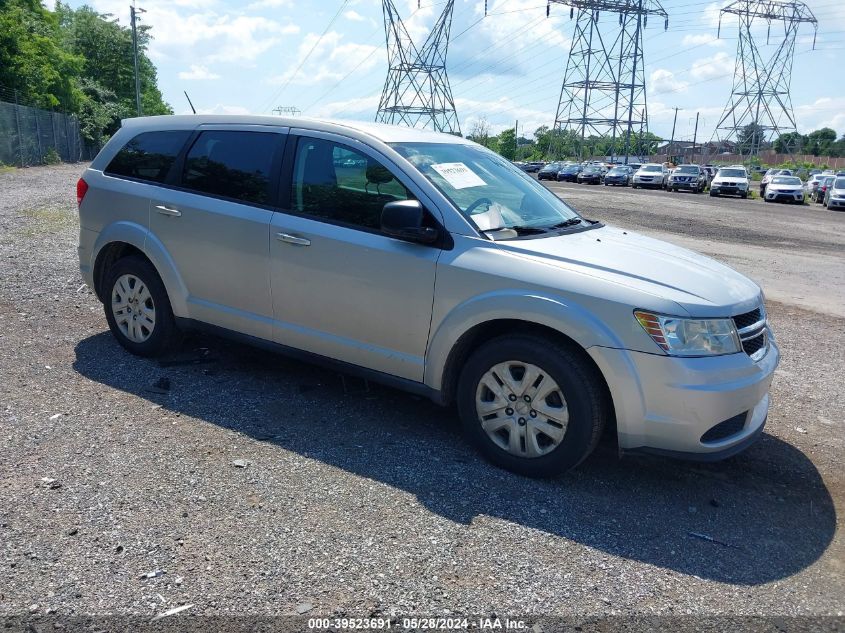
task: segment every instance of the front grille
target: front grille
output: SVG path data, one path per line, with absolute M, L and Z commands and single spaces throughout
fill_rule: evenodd
M 767 336 L 765 316 L 761 309 L 759 308 L 749 312 L 733 317 L 734 322 L 739 334 L 743 350 L 747 354 L 752 357 L 766 347 L 767 343 Z
M 766 337 L 765 332 L 762 332 L 753 338 L 742 340 L 743 350 L 750 356 L 751 356 L 764 347 L 766 343 Z
M 749 312 L 733 317 L 733 320 L 738 330 L 752 325 L 760 321 L 762 317 L 760 308 L 758 308 Z
M 719 423 L 712 427 L 700 437 L 701 443 L 711 443 L 726 439 L 741 432 L 744 427 L 748 412 L 746 411 Z

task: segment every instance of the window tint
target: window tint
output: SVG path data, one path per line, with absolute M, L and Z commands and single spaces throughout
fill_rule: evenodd
M 187 155 L 181 181 L 182 186 L 200 192 L 227 197 L 250 203 L 266 204 L 270 202 L 270 174 L 275 150 L 280 137 L 274 133 L 238 131 L 220 131 L 214 130 L 201 133 Z
M 299 140 L 295 158 L 292 194 L 292 209 L 296 212 L 372 229 L 379 229 L 382 208 L 388 202 L 408 199 L 412 196 L 403 185 L 397 181 L 389 170 L 375 160 L 346 146 L 322 139 L 303 138 Z
M 136 136 L 121 149 L 105 170 L 106 174 L 135 178 L 159 183 L 164 182 L 172 165 L 191 132 L 187 130 L 174 130 L 170 131 L 146 132 Z

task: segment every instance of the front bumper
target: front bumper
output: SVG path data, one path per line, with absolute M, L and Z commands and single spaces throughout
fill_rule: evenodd
M 748 187 L 741 187 L 734 185 L 726 184 L 728 185 L 712 185 L 711 183 L 710 192 L 721 195 L 747 195 Z
M 703 188 L 703 185 L 699 185 L 699 182 L 681 181 L 669 181 L 669 188 L 686 189 L 698 189 L 699 187 Z
M 804 191 L 789 193 L 781 192 L 768 188 L 765 194 L 765 199 L 770 201 L 783 202 L 804 202 Z
M 770 335 L 766 354 L 756 362 L 744 353 L 702 358 L 684 358 L 592 346 L 588 351 L 605 376 L 610 389 L 616 413 L 619 447 L 622 452 L 652 452 L 701 460 L 725 458 L 744 449 L 760 434 L 765 423 L 769 405 L 768 393 L 774 371 L 779 362 L 779 349 Z M 716 425 L 737 418 L 739 423 L 729 434 L 702 437 Z
M 845 208 L 845 199 L 841 199 L 831 198 L 828 202 L 828 209 L 841 208 Z
M 635 178 L 633 181 L 633 184 L 638 186 L 645 187 L 656 187 L 663 188 L 663 183 L 662 179 L 654 179 L 650 178 L 646 180 L 647 179 L 639 179 Z

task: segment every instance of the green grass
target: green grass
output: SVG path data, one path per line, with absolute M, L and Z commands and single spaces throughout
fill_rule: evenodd
M 24 210 L 23 215 L 31 220 L 18 232 L 25 237 L 33 237 L 39 235 L 50 234 L 54 234 L 70 228 L 78 227 L 78 219 L 76 214 L 70 211 L 58 208 L 36 208 Z
M 0 174 L 10 173 L 16 170 L 16 168 L 12 166 L 8 166 L 0 162 Z

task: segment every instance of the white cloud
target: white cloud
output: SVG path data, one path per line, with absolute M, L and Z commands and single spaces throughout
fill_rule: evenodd
M 178 73 L 178 78 L 185 80 L 212 80 L 219 79 L 220 75 L 209 71 L 207 67 L 200 65 L 194 65 L 192 64 L 189 71 L 183 71 Z
M 214 114 L 237 115 L 244 115 L 251 114 L 250 110 L 245 107 L 237 105 L 218 104 L 211 108 L 200 108 L 197 110 L 197 114 Z
M 722 76 L 729 79 L 733 76 L 734 68 L 734 60 L 731 56 L 724 52 L 718 52 L 712 57 L 695 61 L 690 71 L 691 76 L 698 80 L 704 80 L 711 79 Z
M 799 105 L 794 108 L 795 119 L 798 130 L 805 134 L 823 127 L 829 127 L 835 130 L 840 138 L 845 132 L 845 97 L 822 97 L 811 103 Z
M 377 109 L 381 95 L 380 93 L 375 93 L 368 96 L 354 99 L 342 100 L 327 103 L 318 107 L 312 112 L 306 113 L 310 116 L 321 118 L 335 118 L 339 117 L 372 121 L 374 115 Z
M 724 41 L 717 38 L 715 34 L 707 33 L 702 33 L 700 34 L 689 34 L 685 35 L 682 41 L 682 45 L 686 47 L 706 45 L 715 47 L 724 46 Z
M 300 43 L 296 57 L 292 59 L 283 73 L 270 77 L 266 83 L 281 85 L 288 83 L 295 85 L 313 85 L 328 80 L 338 80 L 354 69 L 356 73 L 362 74 L 373 67 L 382 59 L 376 54 L 383 47 L 373 45 L 350 42 L 344 43 L 342 34 L 331 30 L 322 37 L 315 33 L 308 33 Z M 304 66 L 294 76 L 294 72 L 311 52 Z
M 259 0 L 246 6 L 248 10 L 257 10 L 269 8 L 293 7 L 293 0 Z
M 344 12 L 343 15 L 346 19 L 351 21 L 360 22 L 366 21 L 366 18 L 355 11 L 351 9 Z
M 689 86 L 688 82 L 676 78 L 673 72 L 666 69 L 657 69 L 651 72 L 649 79 L 649 90 L 656 94 L 676 92 L 685 92 Z

